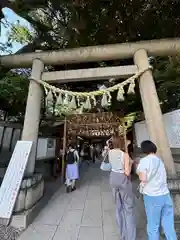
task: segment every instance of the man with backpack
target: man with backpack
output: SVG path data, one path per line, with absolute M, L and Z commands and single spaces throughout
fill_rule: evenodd
M 79 179 L 79 163 L 78 165 L 79 159 L 79 155 L 77 151 L 78 150 L 75 150 L 71 144 L 68 147 L 68 149 L 66 159 L 66 164 L 67 162 L 66 169 L 66 179 L 67 193 L 74 191 L 76 189 L 75 184 L 77 179 Z

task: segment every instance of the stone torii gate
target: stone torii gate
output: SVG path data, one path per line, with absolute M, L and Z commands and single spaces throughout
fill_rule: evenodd
M 61 83 L 66 82 L 91 80 L 108 78 L 109 77 L 128 77 L 141 70 L 149 67 L 148 55 L 151 56 L 164 56 L 176 54 L 180 47 L 180 39 L 165 39 L 159 40 L 144 41 L 132 43 L 118 44 L 79 48 L 55 51 L 47 52 L 39 52 L 23 54 L 3 56 L 0 57 L 0 64 L 6 67 L 13 68 L 32 67 L 31 79 L 44 80 L 53 83 L 57 81 Z M 139 86 L 147 127 L 151 140 L 157 144 L 160 156 L 161 156 L 165 164 L 169 176 L 172 178 L 176 177 L 176 171 L 170 148 L 168 142 L 162 118 L 162 115 L 156 90 L 151 70 L 147 70 L 139 79 Z M 28 164 L 27 173 L 29 175 L 33 174 L 35 161 L 37 140 L 38 134 L 41 104 L 41 100 L 43 92 L 41 86 L 33 80 L 30 81 L 23 132 L 21 140 L 30 140 L 34 142 L 34 152 Z M 74 70 L 54 72 L 44 72 L 44 65 L 58 65 L 74 63 L 100 61 L 132 58 L 133 56 L 134 60 L 135 66 L 126 66 L 90 69 Z
M 149 65 L 148 56 L 164 56 L 176 54 L 180 47 L 180 39 L 165 39 L 159 40 L 144 41 L 132 43 L 118 44 L 78 48 L 46 52 L 39 52 L 23 54 L 3 56 L 0 57 L 0 65 L 10 68 L 32 67 L 31 79 L 35 79 L 30 81 L 23 131 L 22 136 L 22 140 L 29 140 L 34 142 L 34 150 L 28 163 L 26 174 L 30 176 L 34 173 L 35 160 L 39 126 L 40 116 L 41 100 L 43 93 L 42 87 L 34 80 L 44 80 L 52 83 L 57 82 L 61 83 L 66 82 L 92 80 L 103 79 L 111 77 L 126 77 L 131 76 L 138 71 L 142 71 L 144 69 L 148 69 Z M 170 179 L 176 178 L 176 173 L 175 166 L 168 142 L 164 125 L 160 106 L 151 70 L 149 69 L 140 76 L 139 81 L 139 87 L 147 126 L 150 138 L 157 145 L 159 150 L 159 154 L 162 158 L 164 162 Z M 72 70 L 55 72 L 44 72 L 45 65 L 58 65 L 74 63 L 112 60 L 119 59 L 127 59 L 130 58 L 134 58 L 134 66 L 124 66 L 114 67 L 76 70 Z

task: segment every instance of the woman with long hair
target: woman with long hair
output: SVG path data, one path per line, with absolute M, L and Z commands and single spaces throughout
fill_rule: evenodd
M 117 136 L 112 138 L 112 149 L 109 150 L 109 162 L 111 165 L 110 182 L 113 192 L 115 200 L 116 206 L 116 216 L 117 222 L 119 227 L 120 239 L 127 240 L 136 240 L 136 222 L 135 218 L 134 199 L 134 194 L 133 194 L 131 181 L 129 180 L 129 176 L 131 172 L 132 162 L 129 157 L 128 153 L 124 152 L 124 145 L 123 147 L 124 142 Z

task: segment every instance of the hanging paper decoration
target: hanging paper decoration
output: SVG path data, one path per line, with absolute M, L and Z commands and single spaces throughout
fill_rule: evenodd
M 70 102 L 69 107 L 71 109 L 76 109 L 77 108 L 75 96 L 72 96 L 72 98 Z
M 54 101 L 53 96 L 53 94 L 51 90 L 50 90 L 47 95 L 45 100 L 46 102 L 46 108 L 47 106 L 46 110 L 48 114 L 51 112 L 52 112 L 53 104 L 53 99 Z
M 108 88 L 104 88 L 96 91 L 88 92 L 74 92 L 62 89 L 57 88 L 41 80 L 39 80 L 31 79 L 42 85 L 43 85 L 45 91 L 46 97 L 46 105 L 48 106 L 49 110 L 53 104 L 54 98 L 56 98 L 56 106 L 59 105 L 64 105 L 72 108 L 73 109 L 77 109 L 77 108 L 89 110 L 93 107 L 92 106 L 96 106 L 97 102 L 96 101 L 96 96 L 102 96 L 101 103 L 102 107 L 106 107 L 111 105 L 111 92 L 118 91 L 117 96 L 117 100 L 119 101 L 123 101 L 124 99 L 124 86 L 128 85 L 129 83 L 128 94 L 133 93 L 134 93 L 135 84 L 135 80 L 139 78 L 142 74 L 152 68 L 150 65 L 149 67 L 139 72 L 138 72 L 133 76 L 122 82 Z M 83 102 L 84 100 L 85 98 L 85 102 Z M 91 105 L 91 101 L 93 104 Z M 112 81 L 112 79 L 109 80 Z M 64 100 L 63 98 L 64 95 Z
M 47 87 L 44 86 L 45 95 L 47 96 L 48 95 L 48 91 L 49 91 Z
M 53 110 L 53 100 L 54 102 L 53 94 L 51 90 L 48 91 L 50 92 L 48 92 L 45 100 L 46 102 L 46 113 L 49 114 L 47 115 L 52 114 Z
M 118 101 L 124 101 L 124 92 L 125 94 L 123 86 L 120 86 L 118 91 L 117 98 Z
M 50 90 L 47 95 L 46 98 L 47 101 L 52 101 L 53 103 L 53 94 L 51 90 Z
M 82 104 L 81 103 L 79 95 L 77 98 L 77 106 L 80 107 L 81 107 Z
M 96 106 L 97 102 L 95 96 L 92 96 L 92 99 L 94 107 Z
M 83 108 L 87 110 L 90 110 L 92 106 L 91 107 L 90 97 L 88 96 L 85 103 L 84 102 Z
M 108 97 L 107 93 L 103 94 L 103 96 L 101 100 L 101 106 L 104 108 L 108 106 L 109 106 Z
M 57 98 L 56 103 L 56 105 L 62 105 L 63 103 L 63 101 L 62 94 L 60 93 Z
M 112 105 L 111 104 L 111 99 L 112 97 L 110 92 L 107 93 L 108 97 L 108 106 Z
M 65 97 L 63 103 L 63 105 L 69 105 L 69 96 L 66 92 Z
M 128 91 L 127 93 L 130 94 L 134 94 L 135 92 L 135 83 L 136 82 L 132 81 L 129 86 Z

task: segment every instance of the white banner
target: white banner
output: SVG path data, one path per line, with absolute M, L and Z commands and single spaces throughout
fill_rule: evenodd
M 28 161 L 31 151 L 32 145 L 32 141 L 18 141 L 16 145 L 10 161 L 7 169 L 2 183 L 0 189 L 0 217 L 1 223 L 6 225 L 9 223 L 14 207 L 24 174 Z

